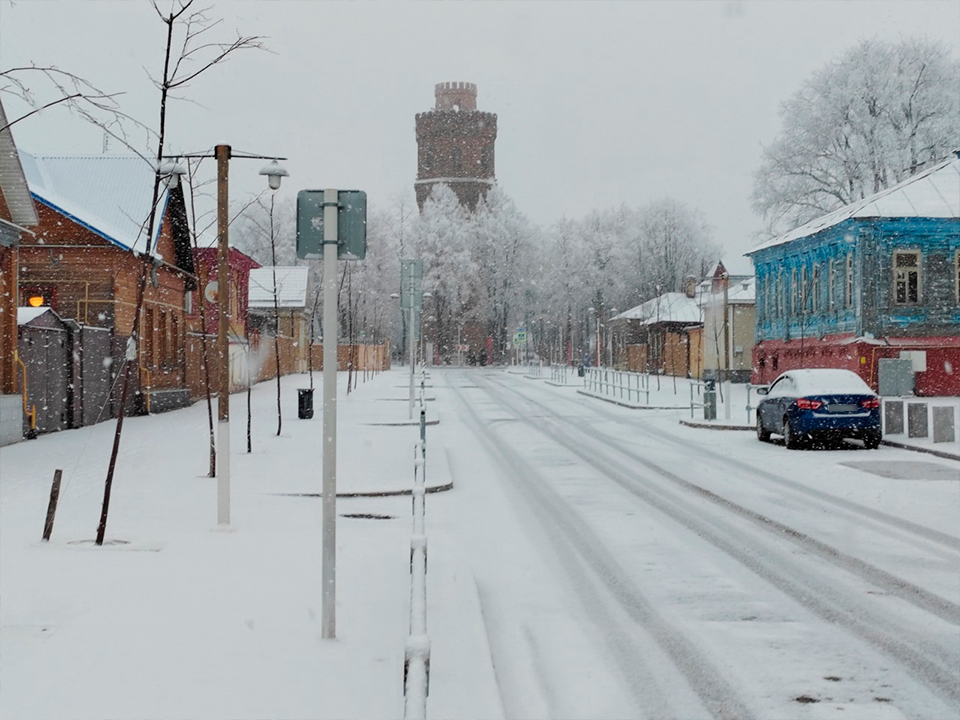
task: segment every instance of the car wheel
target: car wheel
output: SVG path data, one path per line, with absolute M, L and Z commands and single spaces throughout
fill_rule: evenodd
M 771 434 L 771 432 L 764 429 L 760 415 L 758 413 L 756 423 L 756 431 L 758 440 L 762 442 L 768 442 Z
M 801 439 L 794 430 L 788 418 L 784 416 L 783 425 L 783 431 L 784 445 L 789 449 L 799 449 L 801 446 Z
M 866 449 L 874 450 L 880 446 L 882 438 L 882 433 L 878 431 L 874 431 L 864 436 L 863 441 Z

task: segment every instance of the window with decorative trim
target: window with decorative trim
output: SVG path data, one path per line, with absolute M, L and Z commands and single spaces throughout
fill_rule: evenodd
M 778 270 L 776 299 L 777 305 L 777 316 L 783 318 L 785 313 L 784 292 L 784 284 L 783 269 Z
M 805 265 L 801 268 L 800 289 L 800 306 L 801 314 L 805 314 L 807 311 L 807 299 L 808 295 L 807 288 L 807 268 Z
M 845 307 L 850 308 L 853 304 L 853 257 L 852 253 L 848 253 L 846 257 L 845 286 Z
M 954 269 L 955 289 L 955 298 L 958 305 L 960 305 L 960 248 L 955 253 Z
M 791 315 L 797 315 L 797 299 L 798 295 L 797 280 L 797 275 L 796 268 L 792 268 L 791 271 L 790 304 L 790 309 Z
M 817 314 L 820 310 L 820 287 L 819 289 L 820 280 L 819 263 L 814 263 L 812 270 L 811 292 L 812 312 Z
M 832 257 L 829 261 L 828 274 L 828 306 L 830 311 L 834 311 L 835 301 L 835 292 L 834 288 L 835 284 L 835 261 Z
M 919 304 L 921 296 L 921 254 L 919 250 L 912 250 L 908 251 L 900 250 L 893 253 L 893 260 L 894 302 L 899 305 Z

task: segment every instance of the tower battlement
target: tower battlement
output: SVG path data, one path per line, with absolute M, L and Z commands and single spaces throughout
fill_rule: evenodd
M 476 110 L 477 87 L 474 83 L 462 82 L 444 82 L 435 85 L 435 109 L 440 110 L 469 111 Z

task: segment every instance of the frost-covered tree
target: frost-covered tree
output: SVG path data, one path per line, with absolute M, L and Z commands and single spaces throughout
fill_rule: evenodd
M 754 176 L 753 207 L 765 219 L 767 236 L 782 232 L 901 181 L 918 170 L 924 163 L 941 158 L 960 145 L 960 66 L 941 43 L 906 38 L 897 43 L 874 40 L 863 41 L 814 74 L 781 108 L 782 126 L 779 136 L 764 150 L 762 162 Z
M 414 239 L 415 255 L 423 261 L 423 288 L 433 296 L 424 302 L 423 318 L 432 317 L 434 330 L 429 334 L 436 338 L 441 355 L 446 355 L 453 351 L 459 319 L 466 308 L 472 306 L 477 270 L 471 249 L 474 228 L 456 196 L 448 186 L 439 183 L 425 203 L 416 226 Z
M 473 243 L 472 254 L 478 273 L 476 280 L 476 301 L 472 314 L 473 319 L 480 321 L 494 341 L 495 361 L 503 360 L 512 339 L 511 327 L 529 320 L 534 298 L 542 289 L 541 276 L 533 265 L 533 247 L 535 230 L 524 215 L 518 211 L 511 198 L 494 186 L 480 202 L 472 219 L 473 229 Z

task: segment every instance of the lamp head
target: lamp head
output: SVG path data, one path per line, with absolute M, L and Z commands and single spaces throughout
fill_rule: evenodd
M 176 161 L 168 160 L 159 165 L 159 172 L 165 184 L 168 189 L 174 189 L 179 185 L 180 177 L 186 173 L 185 168 Z
M 266 175 L 268 179 L 268 183 L 271 190 L 276 190 L 280 188 L 282 178 L 289 176 L 289 173 L 279 164 L 277 160 L 273 160 L 259 171 L 259 175 Z

